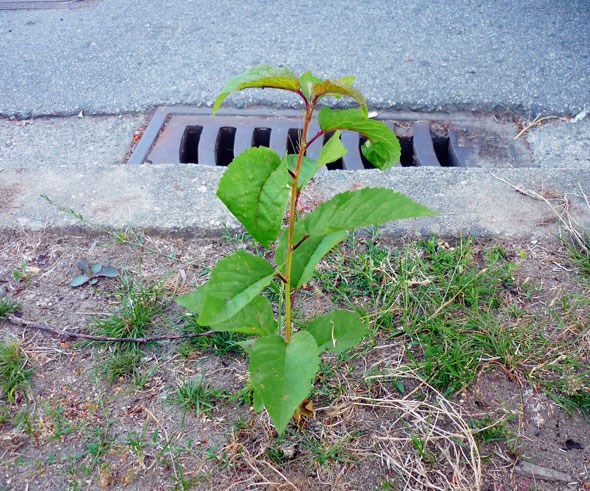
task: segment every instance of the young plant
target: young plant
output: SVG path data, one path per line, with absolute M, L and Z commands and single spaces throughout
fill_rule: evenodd
M 213 269 L 209 281 L 192 292 L 176 299 L 191 312 L 198 314 L 197 323 L 215 330 L 249 334 L 253 338 L 241 344 L 250 357 L 249 371 L 254 393 L 254 408 L 259 411 L 265 406 L 279 434 L 283 433 L 294 413 L 306 414 L 298 408 L 309 393 L 320 364 L 320 354 L 327 351 L 340 353 L 359 343 L 368 331 L 367 326 L 355 312 L 337 310 L 320 315 L 305 324 L 292 317 L 297 290 L 310 280 L 320 259 L 346 237 L 349 230 L 393 220 L 430 215 L 434 212 L 403 195 L 386 188 L 367 188 L 344 192 L 321 204 L 305 216 L 299 216 L 298 203 L 303 189 L 319 168 L 342 158 L 347 152 L 340 138 L 343 130 L 357 131 L 367 138 L 361 152 L 378 169 L 388 169 L 400 161 L 400 144 L 391 129 L 380 121 L 369 119 L 364 95 L 352 84 L 352 77 L 324 81 L 308 72 L 299 77 L 286 68 L 257 66 L 230 80 L 213 105 L 215 114 L 225 98 L 233 92 L 248 88 L 273 88 L 290 91 L 300 97 L 304 103 L 303 124 L 297 154 L 281 156 L 267 147 L 249 148 L 235 158 L 220 180 L 217 195 L 256 241 L 268 249 L 274 244 L 274 263 L 242 250 L 221 259 Z M 360 103 L 358 108 L 334 110 L 324 105 L 317 114 L 318 131 L 310 134 L 311 123 L 318 103 L 327 96 L 349 97 Z M 282 294 L 276 319 L 270 301 L 260 293 L 274 282 Z M 305 156 L 309 145 L 325 135 L 331 135 L 322 149 L 317 161 Z
M 97 263 L 90 265 L 86 259 L 82 259 L 77 264 L 83 273 L 77 276 L 70 282 L 70 286 L 74 287 L 78 287 L 86 283 L 93 285 L 97 283 L 101 277 L 115 278 L 120 274 L 118 272 L 114 267 Z

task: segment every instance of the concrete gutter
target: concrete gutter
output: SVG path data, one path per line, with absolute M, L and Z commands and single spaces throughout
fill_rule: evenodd
M 139 114 L 107 117 L 77 118 L 51 118 L 26 124 L 21 121 L 0 121 L 0 229 L 59 230 L 68 233 L 88 228 L 81 221 L 49 204 L 40 195 L 46 195 L 62 207 L 71 208 L 96 225 L 112 229 L 137 228 L 151 233 L 196 235 L 204 237 L 217 236 L 226 229 L 239 230 L 239 225 L 215 196 L 218 180 L 224 169 L 197 165 L 122 165 L 135 132 L 145 124 L 145 118 Z M 441 213 L 436 217 L 387 223 L 383 233 L 394 236 L 439 234 L 450 238 L 468 234 L 509 238 L 554 238 L 559 232 L 558 220 L 548 203 L 531 196 L 535 192 L 559 205 L 564 196 L 568 199 L 570 214 L 580 229 L 590 230 L 590 207 L 584 198 L 590 194 L 590 117 L 575 122 L 555 121 L 529 131 L 526 135 L 538 168 L 395 168 L 388 171 L 330 171 L 316 177 L 306 191 L 302 204 L 311 207 L 341 191 L 367 186 L 385 186 L 403 193 Z M 497 167 L 506 166 L 506 162 L 499 162 Z
M 42 168 L 6 168 L 0 172 L 0 229 L 23 228 L 30 230 L 50 229 L 71 232 L 86 228 L 79 220 L 47 203 L 40 195 L 45 194 L 61 206 L 73 209 L 97 225 L 113 229 L 136 228 L 159 234 L 188 234 L 206 237 L 220 235 L 226 227 L 237 230 L 239 226 L 215 195 L 217 183 L 223 169 L 200 166 L 179 165 L 139 166 L 111 166 L 44 167 Z M 571 215 L 584 228 L 590 227 L 590 208 L 584 201 L 581 190 L 590 191 L 590 182 L 588 169 L 517 169 L 499 170 L 463 169 L 398 168 L 386 172 L 372 171 L 349 172 L 335 171 L 317 178 L 310 187 L 301 203 L 312 206 L 340 191 L 367 186 L 385 186 L 401 192 L 441 213 L 437 217 L 405 220 L 388 224 L 384 231 L 387 235 L 396 236 L 438 234 L 444 236 L 472 235 L 511 238 L 552 238 L 560 231 L 556 217 L 547 203 L 523 194 L 527 189 L 551 198 L 569 197 Z

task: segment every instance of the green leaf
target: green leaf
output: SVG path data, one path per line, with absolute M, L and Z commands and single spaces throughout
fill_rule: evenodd
M 267 247 L 277 238 L 281 229 L 283 218 L 289 195 L 289 186 L 290 178 L 286 161 L 281 160 L 277 153 L 267 147 L 254 147 L 246 150 L 236 157 L 227 169 L 220 180 L 217 195 L 254 238 Z
M 112 278 L 117 277 L 119 273 L 118 273 L 117 269 L 111 266 L 104 266 L 96 273 L 96 276 L 107 277 Z
M 297 92 L 301 89 L 299 80 L 294 73 L 286 68 L 280 67 L 274 67 L 267 65 L 253 66 L 243 73 L 231 79 L 225 86 L 215 101 L 213 109 L 214 116 L 225 98 L 232 93 L 238 91 L 248 88 L 274 88 Z
M 229 319 L 221 323 L 211 326 L 214 330 L 221 331 L 234 332 L 258 336 L 264 336 L 272 334 L 277 330 L 278 325 L 275 319 L 271 303 L 267 298 L 261 296 L 257 296 L 248 304 Z
M 298 180 L 298 189 L 302 189 L 314 176 L 317 169 L 317 165 L 315 160 L 307 157 L 303 157 L 301 165 L 300 172 Z M 295 172 L 298 159 L 298 154 L 291 154 L 284 157 L 283 160 L 291 171 Z
M 366 188 L 355 191 L 349 191 L 338 194 L 331 199 L 321 204 L 303 220 L 308 236 L 320 236 L 344 230 L 351 230 L 359 227 L 382 223 L 393 220 L 433 215 L 437 213 L 401 194 L 386 188 Z
M 338 81 L 343 84 L 347 84 L 351 85 L 355 82 L 356 78 L 355 76 L 346 76 L 339 78 Z
M 69 284 L 72 287 L 78 287 L 84 284 L 90 280 L 90 277 L 89 277 L 85 275 L 79 275 L 74 278 Z
M 337 97 L 348 96 L 354 99 L 361 104 L 362 107 L 366 107 L 366 101 L 362 92 L 350 83 L 347 83 L 347 78 L 336 80 L 326 80 L 314 86 L 314 92 L 317 100 L 318 100 L 326 96 L 333 96 Z
M 253 392 L 252 402 L 253 408 L 255 412 L 259 412 L 262 410 L 263 406 L 263 401 L 259 392 L 255 390 Z
M 334 246 L 346 238 L 346 231 L 340 231 L 331 234 L 309 237 L 302 242 L 293 252 L 291 268 L 291 275 L 290 282 L 295 288 L 299 288 L 311 279 L 318 263 Z M 281 272 L 285 275 L 285 267 L 287 247 L 287 230 L 281 236 L 275 252 L 275 263 L 281 267 Z M 294 236 L 294 241 L 296 245 L 302 238 L 305 232 L 305 227 L 300 223 L 295 225 Z
M 340 353 L 358 344 L 368 332 L 367 324 L 361 320 L 360 316 L 356 313 L 344 310 L 336 310 L 317 317 L 306 327 L 306 331 L 313 335 L 320 350 Z
M 206 284 L 197 288 L 193 291 L 179 296 L 175 299 L 176 303 L 186 308 L 189 312 L 197 314 L 201 312 L 204 304 L 205 296 Z
M 347 151 L 340 138 L 342 132 L 339 130 L 334 132 L 332 136 L 328 141 L 322 148 L 320 155 L 317 162 L 317 169 L 324 165 L 334 162 L 346 155 Z
M 309 71 L 301 75 L 300 80 L 301 91 L 302 91 L 308 101 L 312 100 L 315 85 L 322 82 L 322 79 L 314 75 Z
M 362 134 L 367 138 L 370 143 L 366 144 L 361 148 L 366 158 L 378 168 L 383 170 L 391 167 L 399 162 L 401 154 L 401 148 L 398 139 L 391 129 L 381 121 L 369 119 L 366 112 L 363 108 L 357 109 L 333 110 L 326 106 L 321 109 L 318 115 L 318 122 L 323 131 L 346 130 L 351 130 Z
M 198 306 L 202 300 L 202 306 L 197 322 L 203 326 L 213 326 L 229 319 L 235 315 L 249 303 L 267 286 L 271 283 L 274 276 L 274 269 L 270 263 L 261 257 L 255 256 L 244 251 L 238 251 L 220 260 L 212 270 L 209 281 L 198 289 L 197 297 L 192 306 Z M 205 296 L 201 301 L 199 295 Z
M 293 336 L 290 343 L 286 344 L 282 337 L 278 335 L 267 336 L 256 339 L 249 353 L 250 357 L 250 374 L 253 387 L 266 407 L 279 434 L 283 433 L 295 410 L 304 399 L 308 396 L 320 362 L 317 345 L 312 335 L 305 331 L 300 331 Z
M 94 263 L 91 268 L 92 273 L 95 275 L 99 272 L 102 268 L 103 267 L 101 263 Z

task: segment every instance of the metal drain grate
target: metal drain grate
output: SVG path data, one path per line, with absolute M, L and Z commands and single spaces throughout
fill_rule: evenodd
M 262 116 L 251 111 L 229 112 L 214 117 L 206 114 L 204 110 L 187 107 L 164 107 L 157 110 L 139 142 L 128 160 L 129 164 L 160 163 L 200 164 L 215 166 L 226 166 L 244 149 L 254 146 L 268 146 L 281 155 L 297 152 L 301 123 L 298 117 L 300 113 L 287 111 L 276 112 L 271 116 Z M 533 165 L 530 154 L 524 145 L 513 139 L 514 131 L 512 125 L 470 117 L 456 120 L 432 120 L 425 122 L 417 119 L 420 115 L 396 115 L 383 119 L 398 136 L 402 149 L 401 166 L 462 167 L 529 167 Z M 366 139 L 354 132 L 343 131 L 342 140 L 348 152 L 342 159 L 329 165 L 328 169 L 358 170 L 374 168 L 363 156 L 360 148 Z M 318 158 L 323 144 L 330 138 L 328 133 L 323 140 L 319 139 L 308 148 L 307 155 L 312 158 Z M 316 123 L 311 125 L 310 134 L 317 132 L 319 128 Z
M 98 0 L 0 0 L 0 10 L 17 10 L 40 9 L 67 8 L 72 8 L 79 7 L 85 4 L 94 3 Z

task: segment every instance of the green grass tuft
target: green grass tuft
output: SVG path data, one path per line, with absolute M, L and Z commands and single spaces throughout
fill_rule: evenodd
M 147 336 L 149 328 L 153 326 L 157 319 L 164 315 L 164 296 L 162 288 L 157 284 L 147 283 L 140 279 L 135 279 L 128 275 L 121 275 L 121 285 L 117 293 L 120 303 L 119 307 L 108 317 L 101 319 L 95 320 L 93 330 L 94 334 L 114 338 L 142 338 Z M 135 342 L 104 342 L 113 347 L 114 351 L 140 351 L 140 344 Z
M 17 402 L 19 394 L 23 395 L 30 385 L 30 380 L 33 373 L 33 368 L 27 367 L 28 361 L 26 355 L 18 343 L 1 341 L 0 344 L 0 388 L 10 403 Z
M 5 297 L 0 298 L 0 320 L 5 319 L 10 315 L 17 311 L 20 307 L 20 305 L 9 297 L 5 295 Z
M 204 374 L 196 378 L 185 380 L 177 385 L 176 391 L 172 395 L 171 400 L 177 403 L 188 410 L 193 410 L 199 414 L 205 414 L 211 411 L 219 400 L 225 396 L 224 391 L 212 388 L 208 383 L 204 381 Z

